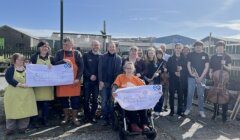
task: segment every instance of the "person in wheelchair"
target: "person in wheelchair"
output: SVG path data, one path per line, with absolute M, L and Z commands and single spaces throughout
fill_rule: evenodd
M 117 76 L 117 77 L 113 84 L 112 88 L 113 94 L 112 94 L 114 99 L 117 96 L 116 93 L 113 93 L 119 88 L 123 88 L 137 86 L 141 86 L 146 84 L 141 80 L 141 79 L 134 75 L 135 67 L 133 63 L 131 62 L 126 62 L 124 66 L 124 73 Z M 125 110 L 126 116 L 128 119 L 130 123 L 130 127 L 132 132 L 146 132 L 150 130 L 149 126 L 148 128 L 148 123 L 147 110 L 129 111 Z M 139 122 L 139 117 L 140 119 L 140 125 Z

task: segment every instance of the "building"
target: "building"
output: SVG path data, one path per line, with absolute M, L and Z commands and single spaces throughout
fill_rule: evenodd
M 74 45 L 76 48 L 80 48 L 82 50 L 89 50 L 91 46 L 91 42 L 94 40 L 98 40 L 102 45 L 102 46 L 106 46 L 104 44 L 104 40 L 102 35 L 90 34 L 71 33 L 63 33 L 63 38 L 68 37 L 72 38 L 74 41 Z M 60 45 L 60 33 L 56 32 L 53 32 L 50 39 L 53 41 L 54 47 L 55 48 L 61 48 Z M 111 36 L 109 35 L 107 35 L 106 39 L 106 43 L 110 42 L 111 40 Z M 106 50 L 106 48 L 102 48 L 105 50 Z
M 4 45 L 3 45 L 5 50 L 27 50 L 36 46 L 39 41 L 39 39 L 38 38 L 31 35 L 29 35 L 29 34 L 6 25 L 0 27 L 0 36 L 1 40 L 4 40 Z

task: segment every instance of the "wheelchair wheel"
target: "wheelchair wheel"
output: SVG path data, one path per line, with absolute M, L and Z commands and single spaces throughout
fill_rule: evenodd
M 157 134 L 157 133 L 155 129 L 153 129 L 151 133 L 147 134 L 146 135 L 148 139 L 153 140 L 156 138 Z
M 119 136 L 120 140 L 127 140 L 127 135 L 122 131 L 124 130 L 120 130 L 119 132 Z
M 118 125 L 120 125 L 119 122 L 118 116 L 119 117 L 117 112 L 115 111 L 113 115 L 114 115 L 113 118 L 114 116 L 113 125 L 112 123 L 112 128 L 114 131 L 118 131 L 120 126 Z

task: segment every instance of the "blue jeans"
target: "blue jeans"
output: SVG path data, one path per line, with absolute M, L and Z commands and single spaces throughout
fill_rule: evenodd
M 102 100 L 102 115 L 104 120 L 108 121 L 112 119 L 113 113 L 113 107 L 112 92 L 111 85 L 104 83 L 105 85 L 100 94 L 101 94 Z
M 198 101 L 199 111 L 204 111 L 204 94 L 205 86 L 201 85 L 202 84 L 197 84 L 195 79 L 191 77 L 189 77 L 188 80 L 188 89 L 187 104 L 187 110 L 191 110 L 192 105 L 192 101 L 195 91 L 196 86 L 197 88 Z M 203 81 L 201 82 L 205 84 L 204 81 L 205 83 L 205 80 L 201 80 Z

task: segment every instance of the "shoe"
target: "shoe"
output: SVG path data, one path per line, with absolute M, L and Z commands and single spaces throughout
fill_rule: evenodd
M 227 122 L 227 118 L 222 118 L 222 122 L 225 123 Z
M 97 122 L 96 118 L 93 118 L 89 121 L 92 123 L 97 123 Z
M 64 120 L 62 121 L 61 122 L 62 125 L 64 125 L 68 123 L 69 121 L 69 113 L 70 113 L 68 108 L 64 108 L 66 109 L 63 109 L 64 116 Z
M 136 124 L 131 124 L 131 128 L 132 132 L 142 132 L 142 129 Z
M 184 113 L 185 117 L 186 116 L 190 114 L 190 110 L 187 109 Z
M 154 112 L 155 117 L 156 116 L 160 116 L 160 112 Z
M 215 120 L 216 119 L 216 115 L 214 114 L 211 118 L 211 120 Z
M 106 120 L 104 120 L 101 124 L 102 126 L 106 126 L 110 125 L 110 122 Z
M 21 134 L 23 134 L 27 133 L 28 130 L 25 128 L 21 129 L 20 128 L 18 132 Z
M 164 106 L 164 107 L 163 111 L 167 112 L 168 111 L 167 106 Z
M 204 112 L 202 111 L 199 112 L 199 113 L 202 118 L 206 118 L 206 116 Z
M 150 129 L 147 125 L 143 125 L 143 127 L 142 127 L 144 132 L 149 132 L 150 130 Z
M 14 130 L 9 130 L 8 128 L 5 133 L 5 135 L 9 135 L 7 136 L 14 134 Z
M 75 126 L 79 126 L 80 124 L 80 123 L 77 117 L 78 113 L 78 110 L 72 110 L 72 121 Z
M 182 113 L 176 113 L 180 116 L 183 117 L 186 116 Z
M 173 116 L 174 114 L 174 112 L 171 112 L 167 115 L 169 116 Z
M 50 126 L 49 122 L 45 117 L 42 121 L 42 125 L 46 127 Z

